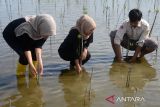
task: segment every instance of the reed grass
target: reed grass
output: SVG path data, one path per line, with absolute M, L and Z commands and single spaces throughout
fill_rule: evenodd
M 127 76 L 126 85 L 127 89 L 130 85 L 130 79 L 132 68 L 131 69 L 131 65 L 130 63 Z
M 90 75 L 90 80 L 89 87 L 86 88 L 84 98 L 84 104 L 83 102 L 84 106 L 84 107 L 88 106 L 86 104 L 86 99 L 87 101 L 87 102 L 91 102 L 91 98 L 92 88 L 92 83 L 93 73 L 93 69 L 92 67 L 91 77 Z M 89 88 L 89 89 L 88 90 L 88 88 Z

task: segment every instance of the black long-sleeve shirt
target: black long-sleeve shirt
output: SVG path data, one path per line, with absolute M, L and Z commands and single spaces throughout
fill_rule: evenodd
M 63 57 L 68 57 L 72 60 L 77 59 L 79 59 L 80 55 L 81 55 L 82 49 L 90 47 L 89 46 L 89 44 L 93 42 L 93 34 L 91 34 L 91 35 L 87 40 L 83 40 L 83 41 L 82 43 L 82 38 L 78 30 L 76 29 L 71 29 L 68 35 L 60 46 L 58 51 L 59 51 L 60 56 L 65 59 L 67 59 Z
M 14 50 L 21 55 L 21 54 L 25 53 L 23 52 L 25 51 L 37 48 L 42 48 L 42 45 L 45 43 L 46 39 L 34 40 L 32 38 L 31 39 L 27 33 L 26 33 L 20 36 L 16 37 L 15 32 L 14 33 L 15 28 L 18 28 L 16 27 L 23 23 L 27 21 L 23 18 L 19 18 L 19 19 L 14 20 L 7 25 L 3 32 L 3 36 L 6 41 L 11 47 Z
M 21 47 L 23 51 L 27 51 L 31 49 L 40 48 L 42 48 L 42 46 L 45 42 L 47 40 L 43 38 L 38 40 L 33 40 L 33 39 L 29 37 L 29 35 L 25 33 L 26 34 L 20 35 L 22 36 L 17 37 L 21 45 Z

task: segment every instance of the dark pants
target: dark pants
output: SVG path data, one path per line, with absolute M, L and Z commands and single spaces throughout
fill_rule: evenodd
M 74 66 L 75 64 L 75 60 L 76 60 L 73 54 L 72 56 L 72 53 L 67 51 L 68 52 L 64 52 L 63 50 L 58 50 L 59 55 L 63 60 L 70 61 L 70 65 Z M 82 62 L 82 65 L 86 63 L 91 57 L 91 55 L 89 51 L 87 51 L 87 53 L 86 60 L 85 58 Z
M 133 40 L 129 39 L 128 35 L 126 33 L 123 37 L 123 40 L 121 42 L 121 46 L 129 50 L 134 51 L 137 47 L 138 46 L 137 43 L 138 40 Z M 141 50 L 142 53 L 146 53 L 146 48 L 152 49 L 155 50 L 158 48 L 158 43 L 157 45 L 156 41 L 152 40 L 151 38 L 147 38 L 144 42 L 144 44 Z M 115 41 L 114 40 L 117 30 L 113 31 L 111 31 L 110 35 L 111 41 Z
M 82 65 L 84 65 L 91 57 L 91 55 L 88 50 L 87 53 L 86 59 L 82 60 Z M 70 65 L 73 66 L 75 65 L 75 60 L 71 60 L 73 61 L 70 61 Z
M 24 65 L 27 65 L 28 63 L 28 61 L 24 53 L 24 51 L 21 47 L 21 42 L 16 36 L 14 32 L 15 28 L 21 24 L 22 23 L 26 22 L 24 18 L 20 18 L 18 19 L 17 19 L 9 23 L 6 27 L 3 32 L 3 36 L 8 45 L 20 56 L 19 58 L 19 62 Z M 35 51 L 33 48 L 31 51 L 32 52 L 32 56 L 33 60 L 36 60 L 36 56 Z

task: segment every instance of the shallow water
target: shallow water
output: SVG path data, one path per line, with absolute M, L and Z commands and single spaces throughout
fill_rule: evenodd
M 39 79 L 38 83 L 36 79 L 29 79 L 28 76 L 19 78 L 15 76 L 16 65 L 18 57 L 8 46 L 3 39 L 0 33 L 0 97 L 0 106 L 5 107 L 99 107 L 159 107 L 160 105 L 160 66 L 160 59 L 159 50 L 148 55 L 139 63 L 131 64 L 125 63 L 123 64 L 113 63 L 114 54 L 111 48 L 109 36 L 109 32 L 117 28 L 127 17 L 129 10 L 137 7 L 141 9 L 143 13 L 143 17 L 152 25 L 156 9 L 160 9 L 159 4 L 159 0 L 0 0 L 0 32 L 2 32 L 5 26 L 12 20 L 22 16 L 41 13 L 47 13 L 53 15 L 57 24 L 57 35 L 48 39 L 43 48 L 44 72 L 44 76 Z M 75 24 L 76 19 L 80 17 L 83 13 L 87 13 L 95 19 L 97 24 L 97 28 L 94 34 L 94 42 L 90 45 L 89 49 L 92 55 L 91 59 L 84 67 L 85 69 L 82 74 L 78 75 L 72 71 L 68 71 L 68 62 L 62 60 L 58 55 L 57 50 L 60 44 L 68 33 L 69 29 Z M 144 97 L 145 101 L 139 102 L 116 102 L 113 104 L 104 99 L 112 95 L 116 97 Z M 159 37 L 160 19 L 158 14 L 152 33 L 152 37 L 158 41 Z M 123 55 L 126 55 L 126 50 L 123 50 Z M 128 53 L 131 55 L 134 53 L 130 52 Z

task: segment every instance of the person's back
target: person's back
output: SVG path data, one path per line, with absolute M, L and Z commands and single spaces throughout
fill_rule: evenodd
M 19 76 L 20 75 L 25 75 L 26 67 L 26 65 L 30 64 L 29 65 L 29 69 L 30 73 L 29 74 L 36 76 L 39 71 L 39 74 L 43 74 L 42 52 L 42 47 L 48 37 L 56 34 L 56 25 L 54 20 L 53 17 L 47 14 L 41 14 L 36 16 L 35 15 L 31 16 L 28 16 L 14 20 L 7 25 L 3 32 L 3 36 L 5 40 L 8 44 L 19 56 L 19 60 L 17 66 L 17 70 L 16 74 Z M 37 64 L 37 68 L 36 66 Z

